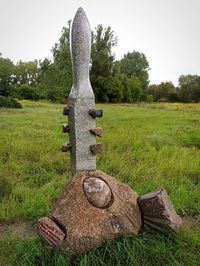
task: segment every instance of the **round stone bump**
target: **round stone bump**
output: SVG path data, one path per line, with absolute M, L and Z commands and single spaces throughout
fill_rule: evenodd
M 112 193 L 110 188 L 106 182 L 99 178 L 93 177 L 89 177 L 84 180 L 83 187 L 85 194 L 89 202 L 94 206 L 98 208 L 104 208 L 109 206 L 111 202 L 112 197 Z

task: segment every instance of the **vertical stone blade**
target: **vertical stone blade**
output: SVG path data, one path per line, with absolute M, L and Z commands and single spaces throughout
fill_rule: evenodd
M 95 128 L 96 124 L 95 119 L 89 115 L 89 109 L 95 109 L 95 102 L 93 90 L 92 90 L 89 78 L 90 55 L 91 51 L 91 31 L 89 23 L 86 15 L 83 9 L 79 8 L 75 16 L 72 24 L 71 35 L 71 54 L 73 69 L 73 85 L 69 97 L 69 120 L 70 134 L 69 132 L 71 151 L 71 166 L 73 175 L 78 170 L 96 170 L 96 156 L 90 151 L 90 146 L 96 144 L 96 139 L 94 135 L 90 133 L 90 129 Z
M 90 84 L 89 77 L 90 56 L 91 52 L 91 31 L 88 19 L 83 9 L 79 8 L 75 16 L 72 24 L 71 37 L 71 53 L 73 69 L 73 85 L 70 94 L 69 98 L 75 98 L 79 97 L 84 98 L 94 98 L 94 94 Z

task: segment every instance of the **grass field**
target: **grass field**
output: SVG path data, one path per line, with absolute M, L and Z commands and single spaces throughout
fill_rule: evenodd
M 34 226 L 38 217 L 50 214 L 51 209 L 70 176 L 69 155 L 60 151 L 60 147 L 66 140 L 67 136 L 61 132 L 61 126 L 66 118 L 62 116 L 63 105 L 44 102 L 36 102 L 22 101 L 23 110 L 5 109 L 0 109 L 0 130 L 1 134 L 0 143 L 0 246 L 1 254 L 0 265 L 92 265 L 187 265 L 200 265 L 200 125 L 200 104 L 136 104 L 97 105 L 104 109 L 104 117 L 96 121 L 104 130 L 102 141 L 104 148 L 104 153 L 98 157 L 97 164 L 99 169 L 128 184 L 140 195 L 151 191 L 161 186 L 165 187 L 168 192 L 176 210 L 183 219 L 183 225 L 179 233 L 167 235 L 142 230 L 137 237 L 128 237 L 109 242 L 102 248 L 71 258 L 67 257 L 58 250 L 53 250 L 45 246 L 35 232 Z

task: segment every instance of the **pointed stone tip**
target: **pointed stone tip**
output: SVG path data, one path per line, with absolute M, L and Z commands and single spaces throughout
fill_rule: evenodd
M 79 7 L 74 17 L 74 21 L 78 20 L 79 22 L 80 19 L 83 20 L 81 19 L 86 20 L 84 19 L 88 20 L 87 17 L 87 16 L 83 8 L 81 7 Z
M 86 16 L 84 9 L 81 7 L 79 7 L 76 13 L 76 14 L 80 15 L 81 14 L 85 14 Z
M 81 7 L 79 7 L 77 11 L 78 12 L 83 12 L 85 10 Z

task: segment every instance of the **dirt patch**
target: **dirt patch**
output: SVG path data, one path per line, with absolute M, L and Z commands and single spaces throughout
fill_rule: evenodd
M 1 223 L 0 226 L 0 237 L 2 237 L 7 234 L 13 234 L 25 237 L 26 236 L 31 236 L 36 234 L 36 230 L 34 226 L 23 221 L 17 221 L 13 223 Z
M 182 227 L 185 228 L 189 228 L 189 229 L 191 228 L 196 231 L 199 232 L 200 232 L 200 220 L 197 219 L 192 216 L 184 216 L 186 217 L 181 217 L 182 219 Z

